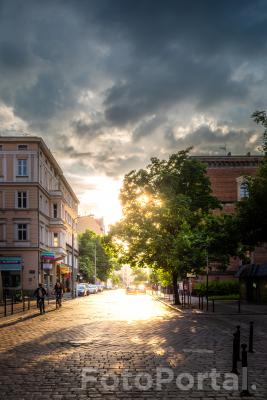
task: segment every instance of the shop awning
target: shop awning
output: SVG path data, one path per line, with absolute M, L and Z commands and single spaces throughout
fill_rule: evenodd
M 267 266 L 265 263 L 264 265 L 248 264 L 249 265 L 244 265 L 240 267 L 240 268 L 236 274 L 236 277 L 243 278 L 258 278 L 267 277 Z
M 7 257 L 1 256 L 0 259 L 0 271 L 20 271 L 22 268 L 22 258 L 20 257 Z
M 58 265 L 61 273 L 66 274 L 71 272 L 71 268 L 67 265 L 65 264 L 60 264 Z
M 41 257 L 43 261 L 47 261 L 54 260 L 55 258 L 55 254 L 54 252 L 50 252 L 46 251 L 47 252 L 43 252 L 41 253 Z

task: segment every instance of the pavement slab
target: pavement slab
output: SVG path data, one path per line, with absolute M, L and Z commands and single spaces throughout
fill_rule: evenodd
M 227 378 L 232 366 L 232 337 L 237 324 L 241 326 L 241 342 L 248 343 L 249 319 L 244 315 L 220 315 L 180 313 L 165 306 L 148 295 L 126 295 L 123 290 L 114 290 L 70 301 L 64 303 L 62 309 L 25 319 L 0 323 L 0 399 L 40 400 L 55 399 L 197 399 L 231 400 L 240 399 L 241 380 L 239 375 L 234 382 L 233 376 Z M 255 325 L 255 353 L 248 356 L 249 368 L 249 388 L 255 399 L 267 399 L 267 316 L 256 314 L 253 318 Z

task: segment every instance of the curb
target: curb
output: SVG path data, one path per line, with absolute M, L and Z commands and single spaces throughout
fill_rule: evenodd
M 154 296 L 152 296 L 153 298 L 154 299 L 158 301 L 169 308 L 170 308 L 176 311 L 177 312 L 182 313 L 180 314 L 184 314 L 187 313 L 183 310 L 168 303 L 161 299 Z

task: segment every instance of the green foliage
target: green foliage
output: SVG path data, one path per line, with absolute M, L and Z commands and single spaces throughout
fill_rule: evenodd
M 206 250 L 207 244 L 195 246 L 198 225 L 205 215 L 215 208 L 219 208 L 219 202 L 212 196 L 209 178 L 206 174 L 206 166 L 189 156 L 189 149 L 171 155 L 168 160 L 151 159 L 151 163 L 144 169 L 132 171 L 125 176 L 120 196 L 123 209 L 123 219 L 111 229 L 111 235 L 118 248 L 124 262 L 134 266 L 144 267 L 148 266 L 155 270 L 162 270 L 171 274 L 174 286 L 174 291 L 177 296 L 177 277 L 184 278 L 189 271 L 199 271 L 205 263 L 204 250 Z
M 105 250 L 104 244 L 104 240 L 93 232 L 88 230 L 79 236 L 79 267 L 82 274 L 87 281 L 94 282 L 95 268 L 95 255 L 96 257 L 96 266 L 97 278 L 102 281 L 106 280 L 111 269 L 111 265 L 109 257 Z
M 156 269 L 158 270 L 154 270 L 150 276 L 150 280 L 151 284 L 159 284 L 164 287 L 165 287 L 172 284 L 172 276 L 170 272 L 162 269 Z
M 208 290 L 209 296 L 219 296 L 234 295 L 238 295 L 239 291 L 239 284 L 238 280 L 226 280 L 224 281 L 210 281 L 208 286 Z M 194 287 L 194 292 L 198 295 L 206 295 L 206 283 L 200 283 L 202 284 L 197 284 L 195 288 Z
M 263 163 L 260 167 L 255 177 L 247 177 L 246 180 L 248 187 L 249 196 L 239 202 L 237 209 L 237 222 L 241 235 L 241 240 L 244 245 L 251 246 L 259 245 L 267 242 L 267 163 L 267 117 L 265 111 L 256 111 L 252 116 L 257 124 L 261 124 L 264 128 L 262 149 L 265 151 L 265 155 Z
M 139 268 L 138 268 L 134 270 L 134 278 L 133 282 L 136 284 L 140 284 L 145 283 L 149 281 L 149 274 L 147 270 Z

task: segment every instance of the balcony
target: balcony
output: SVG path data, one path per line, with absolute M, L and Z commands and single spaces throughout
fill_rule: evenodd
M 50 221 L 50 227 L 59 227 L 65 229 L 66 229 L 66 227 L 64 221 L 60 218 L 51 218 Z
M 63 194 L 61 190 L 50 190 L 49 193 L 51 197 L 63 197 Z

